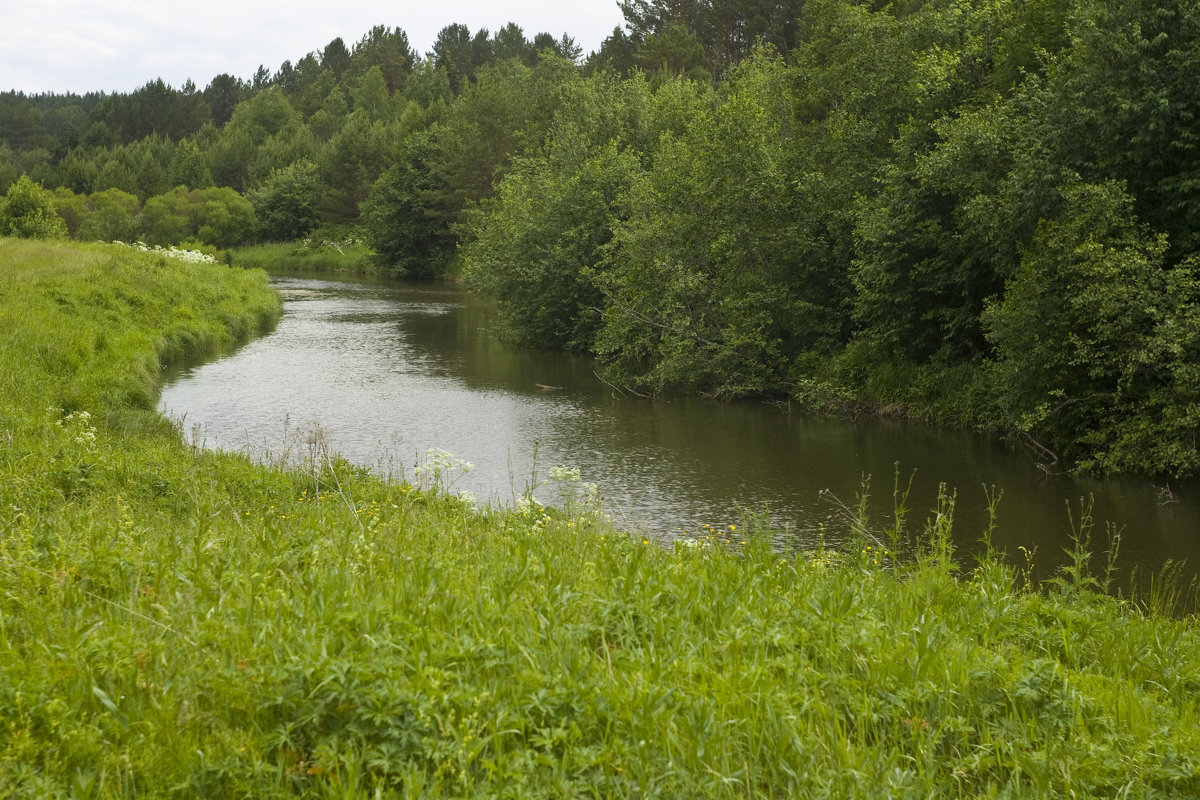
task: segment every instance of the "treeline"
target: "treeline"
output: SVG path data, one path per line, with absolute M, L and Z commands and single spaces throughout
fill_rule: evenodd
M 469 281 L 496 298 L 513 336 L 534 345 L 572 347 L 597 354 L 611 383 L 643 392 L 683 390 L 721 396 L 787 395 L 808 406 L 881 409 L 1015 432 L 1046 468 L 1183 475 L 1200 468 L 1200 286 L 1197 281 L 1200 205 L 1200 29 L 1196 5 L 1184 2 L 1105 3 L 1092 0 L 933 2 L 878 9 L 841 0 L 810 0 L 799 10 L 791 52 L 761 46 L 714 83 L 602 74 L 570 84 L 538 146 L 515 159 L 491 196 L 469 211 L 460 230 L 462 259 Z
M 349 49 L 340 38 L 294 63 L 285 62 L 273 75 L 262 67 L 251 81 L 220 74 L 201 92 L 189 83 L 177 91 L 158 79 L 129 94 L 75 96 L 0 94 L 0 194 L 24 176 L 52 193 L 71 236 L 87 239 L 137 236 L 152 244 L 176 244 L 183 234 L 223 248 L 252 241 L 294 240 L 321 226 L 343 234 L 359 222 L 359 207 L 379 174 L 395 159 L 398 145 L 447 116 L 458 98 L 491 72 L 526 76 L 543 56 L 569 64 L 581 54 L 571 38 L 540 34 L 528 40 L 519 27 L 510 24 L 492 35 L 484 29 L 473 34 L 462 24 L 445 27 L 427 58 L 418 58 L 401 29 L 375 28 Z M 204 234 L 195 220 L 206 208 L 219 218 Z
M 351 48 L 340 41 L 247 82 L 221 75 L 202 91 L 153 83 L 127 96 L 0 96 L 0 186 L 48 192 L 72 235 L 108 239 L 100 210 L 154 244 L 183 236 L 222 245 L 324 234 L 362 237 L 386 275 L 429 278 L 453 267 L 498 303 L 507 334 L 522 343 L 592 352 L 613 385 L 641 393 L 688 391 L 722 397 L 769 396 L 836 410 L 880 409 L 1018 432 L 1046 467 L 1186 475 L 1200 470 L 1200 290 L 1196 279 L 1200 183 L 1197 9 L 1177 0 L 1114 5 L 1096 0 L 975 0 L 864 4 L 840 0 L 723 3 L 718 0 L 629 0 L 621 4 L 627 23 L 584 61 L 571 38 L 447 26 L 426 58 L 417 58 L 400 29 L 376 28 Z

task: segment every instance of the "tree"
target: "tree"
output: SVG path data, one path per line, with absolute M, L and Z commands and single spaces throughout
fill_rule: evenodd
M 699 46 L 703 61 L 698 65 L 718 76 L 747 56 L 757 44 L 771 44 L 780 52 L 789 53 L 797 43 L 796 22 L 806 7 L 804 0 L 668 0 L 623 0 L 619 4 L 626 21 L 630 39 L 635 43 L 646 43 L 651 37 L 663 34 L 670 27 L 681 28 L 692 35 Z M 677 33 L 670 38 L 679 39 Z
M 637 156 L 608 142 L 588 157 L 589 144 L 573 136 L 557 136 L 545 158 L 523 161 L 499 184 L 495 196 L 467 214 L 461 254 L 468 283 L 495 300 L 509 338 L 528 345 L 590 350 L 594 343 L 603 296 L 591 276 L 603 258 L 603 249 L 612 238 L 611 215 L 639 168 Z
M 176 139 L 192 135 L 208 120 L 210 111 L 202 93 L 198 93 L 190 82 L 182 91 L 176 91 L 160 79 L 155 79 L 127 95 L 121 94 L 108 95 L 96 108 L 91 117 L 97 121 L 106 123 L 118 136 L 121 142 L 130 143 L 154 134 Z
M 1000 401 L 1016 427 L 1043 443 L 1043 453 L 1055 452 L 1064 462 L 1096 470 L 1186 474 L 1200 467 L 1197 435 L 1200 431 L 1200 311 L 1195 258 L 1169 272 L 1163 269 L 1167 239 L 1145 228 L 1133 213 L 1134 201 L 1117 182 L 1090 184 L 1074 179 L 1065 186 L 1063 210 L 1056 219 L 1042 222 L 1017 274 L 1009 281 L 1002 299 L 990 304 L 983 320 L 997 354 L 993 367 Z
M 5 142 L 13 149 L 19 151 L 48 147 L 51 143 L 52 139 L 44 124 L 44 115 L 41 109 L 22 93 L 6 92 L 0 95 L 0 142 Z
M 426 278 L 440 275 L 445 269 L 453 239 L 446 220 L 434 215 L 426 205 L 426 196 L 438 183 L 429 162 L 437 153 L 432 134 L 427 132 L 414 135 L 403 143 L 396 159 L 371 186 L 367 198 L 362 205 L 362 228 L 367 242 L 377 255 L 388 274 L 397 277 Z
M 272 169 L 267 179 L 249 194 L 248 198 L 252 204 L 259 226 L 258 232 L 261 237 L 271 241 L 287 241 L 301 238 L 310 232 L 317 224 L 316 199 L 319 184 L 317 166 L 305 158 L 282 168 Z
M 152 245 L 165 246 L 178 244 L 195 236 L 195 227 L 190 214 L 188 192 L 185 187 L 177 187 L 169 192 L 151 197 L 146 201 L 140 217 L 139 229 L 145 242 Z
M 557 55 L 573 63 L 578 61 L 582 53 L 582 48 L 578 45 L 573 37 L 564 32 L 560 38 L 556 42 L 554 49 Z
M 62 185 L 79 194 L 87 194 L 93 191 L 95 183 L 100 171 L 100 165 L 98 161 L 98 153 L 83 147 L 78 147 L 67 154 L 59 164 L 60 181 Z
M 245 243 L 252 237 L 257 227 L 254 210 L 250 202 L 235 191 L 227 187 L 211 187 L 191 191 L 187 197 L 190 213 L 196 236 L 201 242 L 221 248 L 226 248 Z
M 353 108 L 364 112 L 370 121 L 377 122 L 390 118 L 392 112 L 391 99 L 386 81 L 379 66 L 372 66 L 359 77 L 350 88 L 350 93 L 353 100 Z
M 437 65 L 432 58 L 418 62 L 407 82 L 404 93 L 408 99 L 419 104 L 424 108 L 429 108 L 437 104 L 450 102 L 454 97 L 448 74 L 445 68 Z
M 117 152 L 109 155 L 101 165 L 94 183 L 95 187 L 109 187 L 118 188 L 135 195 L 140 191 L 137 176 L 132 167 Z
M 341 129 L 350 110 L 343 87 L 339 86 L 332 86 L 321 107 L 310 118 L 309 125 L 316 136 L 325 141 L 329 140 Z
M 132 242 L 137 238 L 137 216 L 141 209 L 141 204 L 136 196 L 115 188 L 92 193 L 87 200 L 88 212 L 82 221 L 78 233 L 78 238 L 85 240 Z
M 447 75 L 452 93 L 457 95 L 474 74 L 476 66 L 470 30 L 467 26 L 455 23 L 441 29 L 433 45 L 432 58 L 433 66 L 443 71 Z
M 496 32 L 493 38 L 493 55 L 498 60 L 514 59 L 523 63 L 531 68 L 536 62 L 537 53 L 532 44 L 527 40 L 521 27 L 514 23 L 510 22 Z
M 339 80 L 350 65 L 351 59 L 350 53 L 341 37 L 336 37 L 323 49 L 321 60 L 321 66 L 332 73 L 335 79 Z
M 1200 250 L 1200 164 L 1200 83 L 1194 79 L 1200 71 L 1200 16 L 1193 2 L 1182 0 L 1114 4 L 1081 0 L 1071 18 L 1069 47 L 1052 63 L 1046 81 L 1039 143 L 1054 150 L 1059 163 L 1088 180 L 1114 179 L 1124 181 L 1139 218 L 1168 236 L 1167 265 L 1172 265 Z
M 326 219 L 340 223 L 358 222 L 359 206 L 367 197 L 372 184 L 385 167 L 392 141 L 387 126 L 380 122 L 372 123 L 365 111 L 356 110 L 347 117 L 344 125 L 333 136 L 321 152 L 318 166 L 323 190 L 320 200 L 321 211 Z
M 63 125 L 54 141 L 53 154 L 55 160 L 60 161 L 72 150 L 79 146 L 81 138 L 80 132 L 75 123 L 71 121 L 67 121 Z
M 247 175 L 247 186 L 252 189 L 268 178 L 272 170 L 282 168 L 301 160 L 309 160 L 316 161 L 324 148 L 315 133 L 308 125 L 301 124 L 296 127 L 284 129 L 266 139 L 253 152 Z
M 251 162 L 255 154 L 256 144 L 249 130 L 245 126 L 229 124 L 225 126 L 216 142 L 208 149 L 207 154 L 209 169 L 214 183 L 240 190 L 246 187 Z
M 338 78 L 331 69 L 324 67 L 316 54 L 310 52 L 298 60 L 294 66 L 288 61 L 284 62 L 275 78 L 274 83 L 288 98 L 295 108 L 302 108 L 303 101 L 311 96 L 319 83 L 329 86 L 337 82 Z M 321 97 L 325 96 L 320 88 L 314 92 Z
M 203 155 L 194 140 L 184 139 L 177 147 L 168 174 L 168 182 L 172 187 L 182 185 L 192 188 L 202 188 L 212 185 L 212 178 Z
M 294 96 L 292 102 L 294 107 L 302 116 L 309 118 L 325 105 L 327 99 L 332 92 L 340 89 L 331 72 L 318 68 L 316 78 L 308 84 L 303 93 L 298 96 Z
M 22 175 L 9 189 L 0 206 L 0 236 L 43 239 L 67 238 L 67 226 L 63 219 L 56 214 L 54 194 L 26 175 Z
M 599 51 L 590 55 L 587 61 L 587 66 L 590 71 L 605 69 L 614 71 L 623 76 L 628 76 L 630 72 L 636 65 L 636 54 L 637 44 L 618 26 L 602 43 Z
M 89 212 L 86 196 L 82 196 L 75 193 L 69 188 L 65 186 L 59 186 L 54 191 L 56 213 L 63 219 L 67 227 L 68 235 L 72 238 L 79 238 L 78 233 L 85 218 Z
M 295 110 L 283 92 L 278 87 L 271 87 L 238 105 L 233 114 L 225 132 L 230 128 L 243 130 L 249 135 L 254 143 L 259 144 L 268 137 L 288 128 L 294 127 L 299 121 Z
M 243 81 L 229 74 L 222 74 L 214 77 L 203 91 L 203 96 L 208 105 L 212 121 L 218 126 L 222 126 L 229 121 L 237 104 L 242 100 L 246 93 L 247 88 Z
M 686 29 L 695 30 L 699 24 L 702 11 L 702 0 L 621 0 L 619 4 L 632 38 L 640 42 L 662 29 L 670 22 L 680 22 Z
M 988 352 L 979 318 L 987 300 L 1000 292 L 1019 259 L 1022 220 L 1011 218 L 1006 179 L 1014 167 L 1016 123 L 1011 105 L 1000 103 L 934 125 L 941 141 L 926 151 L 885 166 L 878 193 L 861 211 L 856 232 L 860 248 L 851 270 L 856 292 L 855 314 L 860 336 L 885 359 L 905 359 L 918 363 L 933 360 L 946 364 L 980 359 Z
M 660 30 L 647 37 L 636 51 L 637 64 L 649 72 L 657 72 L 665 78 L 682 75 L 690 79 L 710 81 L 712 76 L 706 68 L 706 59 L 703 46 L 697 35 L 678 20 L 671 20 Z
M 115 146 L 118 142 L 118 138 L 114 130 L 106 122 L 95 120 L 90 123 L 82 138 L 81 144 L 88 148 L 103 148 Z
M 411 47 L 407 34 L 399 28 L 389 30 L 384 26 L 375 26 L 354 47 L 348 72 L 349 77 L 359 76 L 373 67 L 379 67 L 390 93 L 402 91 L 405 87 L 407 79 L 413 70 L 417 59 Z
M 604 316 L 595 349 L 612 381 L 657 391 L 688 390 L 726 397 L 771 393 L 786 382 L 792 358 L 837 336 L 836 307 L 828 301 L 843 288 L 796 259 L 795 206 L 796 183 L 791 172 L 788 132 L 794 129 L 793 111 L 783 91 L 792 75 L 780 59 L 765 50 L 739 65 L 717 98 L 678 78 L 658 91 L 660 95 L 690 93 L 692 109 L 684 128 L 661 137 L 648 170 L 634 182 L 624 202 L 626 217 L 615 224 L 613 243 L 596 281 L 605 294 Z
M 257 228 L 253 207 L 247 199 L 228 187 L 212 187 L 188 191 L 185 187 L 178 187 L 171 191 L 148 199 L 141 215 L 141 228 L 147 243 L 160 246 L 175 245 L 194 239 L 219 247 L 229 247 L 247 242 Z

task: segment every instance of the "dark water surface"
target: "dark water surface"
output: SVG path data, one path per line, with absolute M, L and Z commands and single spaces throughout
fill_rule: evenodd
M 428 448 L 443 449 L 475 465 L 453 488 L 473 490 L 481 502 L 510 502 L 553 465 L 577 467 L 585 480 L 597 484 L 610 514 L 622 525 L 664 540 L 708 526 L 741 525 L 740 509 L 763 512 L 800 545 L 812 544 L 823 528 L 835 540 L 841 528 L 827 491 L 851 506 L 865 476 L 871 476 L 871 513 L 880 523 L 890 515 L 895 470 L 905 485 L 912 476 L 910 525 L 918 527 L 933 506 L 941 482 L 957 493 L 955 528 L 960 553 L 974 550 L 987 519 L 987 486 L 1002 492 L 993 543 L 1010 554 L 1030 548 L 1042 573 L 1061 562 L 1072 530 L 1068 507 L 1078 516 L 1081 499 L 1093 499 L 1094 545 L 1103 550 L 1107 523 L 1121 531 L 1118 582 L 1136 568 L 1157 570 L 1169 559 L 1186 559 L 1190 573 L 1200 564 L 1200 487 L 1194 482 L 1165 489 L 1145 480 L 1102 481 L 1043 475 L 1022 451 L 970 433 L 868 419 L 851 421 L 803 416 L 760 403 L 723 404 L 695 399 L 655 401 L 620 396 L 595 376 L 590 360 L 560 353 L 519 350 L 489 335 L 490 312 L 456 286 L 408 285 L 286 277 L 273 280 L 285 298 L 284 315 L 273 332 L 213 361 L 180 371 L 163 390 L 162 409 L 211 447 L 275 455 L 304 448 L 304 434 L 318 424 L 338 454 L 383 472 L 410 474 Z

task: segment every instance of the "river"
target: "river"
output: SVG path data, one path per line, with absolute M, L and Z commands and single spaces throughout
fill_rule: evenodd
M 162 394 L 161 409 L 204 445 L 270 458 L 304 449 L 314 429 L 342 456 L 385 474 L 410 476 L 429 449 L 444 450 L 474 465 L 452 488 L 474 492 L 480 502 L 511 503 L 529 486 L 544 480 L 553 466 L 570 466 L 599 488 L 605 508 L 619 525 L 661 541 L 714 529 L 746 528 L 746 513 L 769 520 L 781 545 L 812 546 L 822 536 L 835 542 L 844 530 L 839 503 L 854 506 L 865 479 L 870 479 L 869 512 L 880 526 L 892 515 L 894 478 L 911 487 L 909 525 L 918 531 L 935 503 L 940 483 L 956 494 L 955 537 L 959 554 L 976 552 L 988 518 L 988 497 L 1001 495 L 991 543 L 1023 564 L 1025 547 L 1039 573 L 1047 574 L 1063 563 L 1082 504 L 1092 507 L 1094 550 L 1105 550 L 1110 530 L 1121 532 L 1115 582 L 1126 583 L 1133 572 L 1157 571 L 1169 560 L 1186 560 L 1191 575 L 1200 564 L 1200 483 L 1161 485 L 1143 479 L 1102 480 L 1044 475 L 1021 449 L 968 432 L 871 419 L 844 420 L 809 416 L 764 403 L 720 403 L 698 399 L 648 400 L 620 394 L 595 376 L 590 359 L 563 353 L 522 350 L 500 342 L 489 330 L 491 311 L 457 286 L 442 284 L 395 285 L 345 279 L 273 278 L 284 299 L 284 313 L 274 330 L 227 354 L 173 372 Z

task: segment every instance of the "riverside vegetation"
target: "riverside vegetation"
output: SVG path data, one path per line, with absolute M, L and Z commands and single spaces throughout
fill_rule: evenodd
M 1026 444 L 1044 470 L 1151 476 L 1159 480 L 1200 474 L 1200 137 L 1200 13 L 1194 0 L 777 0 L 622 0 L 624 22 L 586 59 L 568 35 L 446 26 L 423 59 L 402 30 L 378 26 L 348 46 L 342 39 L 248 80 L 219 74 L 203 90 L 153 81 L 130 93 L 32 96 L 0 92 L 0 188 L 14 214 L 0 210 L 0 233 L 241 248 L 259 265 L 315 265 L 413 278 L 454 274 L 496 302 L 504 334 L 528 346 L 586 351 L 609 383 L 642 394 L 693 393 L 723 398 L 756 397 L 835 414 L 885 413 L 1003 432 Z
M 950 551 L 953 497 L 931 498 L 927 520 L 908 514 L 900 492 L 895 519 L 879 527 L 847 508 L 852 546 L 788 553 L 774 552 L 752 518 L 731 532 L 664 548 L 612 529 L 568 468 L 551 471 L 559 501 L 483 508 L 452 491 L 457 461 L 438 453 L 405 475 L 375 476 L 326 452 L 315 432 L 274 465 L 194 446 L 154 410 L 161 362 L 219 347 L 268 323 L 278 307 L 262 273 L 125 247 L 0 239 L 0 658 L 0 798 L 256 797 L 1200 797 L 1199 629 L 1167 582 L 1125 599 L 1102 592 L 1110 575 L 1089 572 L 1086 519 L 1080 521 L 1079 553 L 1060 579 L 1040 586 L 993 554 L 961 566 Z

